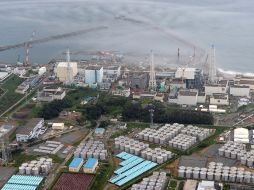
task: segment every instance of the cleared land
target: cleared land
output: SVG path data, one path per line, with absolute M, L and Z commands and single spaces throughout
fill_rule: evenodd
M 24 95 L 16 93 L 15 92 L 16 89 L 18 85 L 19 85 L 25 80 L 15 75 L 11 75 L 8 79 L 7 78 L 1 86 L 0 86 L 2 90 L 4 90 L 5 91 L 3 96 L 0 97 L 0 114 L 4 112 L 7 109 L 13 105 L 23 97 Z
M 81 174 L 77 173 L 79 174 L 67 173 L 63 173 L 53 188 L 53 190 L 88 190 L 91 183 L 94 177 L 93 175 Z

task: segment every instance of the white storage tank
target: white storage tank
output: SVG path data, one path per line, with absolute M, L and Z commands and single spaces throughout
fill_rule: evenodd
M 207 175 L 207 179 L 210 180 L 214 180 L 214 173 L 210 172 L 208 172 Z
M 35 175 L 39 175 L 39 169 L 37 167 L 33 167 L 32 170 L 32 174 Z
M 21 166 L 19 168 L 19 174 L 23 175 L 24 173 L 25 175 L 25 167 Z
M 189 179 L 193 178 L 192 177 L 192 173 L 193 174 L 192 170 L 186 170 L 185 175 L 186 173 L 186 178 Z
M 31 168 L 30 167 L 26 167 L 25 170 L 26 175 L 31 175 Z
M 178 171 L 178 175 L 179 177 L 184 178 L 185 176 L 185 170 L 183 170 L 179 169 Z

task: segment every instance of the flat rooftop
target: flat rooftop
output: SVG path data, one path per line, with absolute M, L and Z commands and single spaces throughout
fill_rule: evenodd
M 185 90 L 181 90 L 180 92 L 179 90 L 179 95 L 184 96 L 196 96 L 198 92 L 189 91 Z
M 70 164 L 69 167 L 73 168 L 77 168 L 83 161 L 83 159 L 81 158 L 74 158 Z
M 99 70 L 104 67 L 97 65 L 91 65 L 93 66 L 88 66 L 84 69 L 89 70 Z
M 19 126 L 17 129 L 16 135 L 17 134 L 29 134 L 38 123 L 42 120 L 44 119 L 42 118 L 33 118 L 29 120 L 28 123 L 23 126 Z
M 89 158 L 87 162 L 85 163 L 84 168 L 86 168 L 90 169 L 95 168 L 93 167 L 97 164 L 98 160 L 94 158 Z

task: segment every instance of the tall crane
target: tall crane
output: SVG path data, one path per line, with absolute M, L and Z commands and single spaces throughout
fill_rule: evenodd
M 33 31 L 32 36 L 31 34 L 30 40 L 26 42 L 25 47 L 26 52 L 25 59 L 23 63 L 23 66 L 28 66 L 29 64 L 29 52 L 31 47 L 32 49 L 32 44 L 31 43 L 33 40 L 35 35 L 35 31 Z

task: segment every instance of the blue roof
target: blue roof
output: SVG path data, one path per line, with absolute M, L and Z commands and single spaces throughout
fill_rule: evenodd
M 43 179 L 43 177 L 37 176 L 27 176 L 17 175 L 13 175 L 4 186 L 2 189 L 3 190 L 35 190 L 39 184 L 40 184 Z
M 134 155 L 124 152 L 121 153 L 117 155 L 115 155 L 119 158 L 123 159 L 124 161 L 120 163 L 120 168 L 114 171 L 114 173 L 117 174 L 108 181 L 117 185 L 117 186 L 121 186 L 139 176 L 153 168 L 158 165 L 158 164 L 151 161 L 145 160 L 144 159 Z
M 95 166 L 98 161 L 97 159 L 93 158 L 89 158 L 87 162 L 85 163 L 84 168 L 88 168 L 91 169 Z
M 95 131 L 95 133 L 102 133 L 106 130 L 103 128 L 96 128 Z
M 83 163 L 83 158 L 79 158 L 75 157 L 70 164 L 69 167 L 74 168 L 78 168 L 76 167 L 80 166 L 81 163 Z

